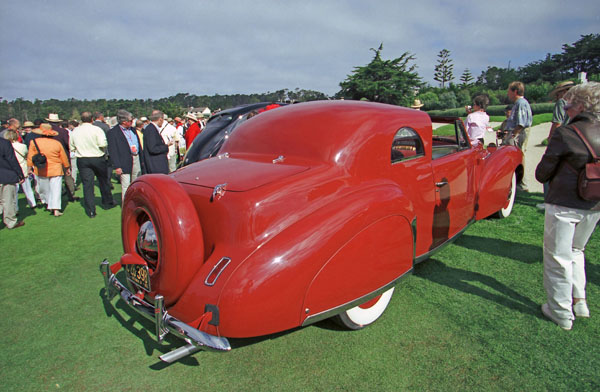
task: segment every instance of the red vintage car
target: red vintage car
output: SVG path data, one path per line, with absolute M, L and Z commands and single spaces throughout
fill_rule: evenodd
M 413 270 L 413 266 L 456 238 L 473 222 L 494 214 L 505 218 L 512 211 L 517 180 L 523 175 L 522 154 L 517 148 L 471 146 L 460 118 L 431 118 L 427 113 L 385 104 L 350 101 L 327 101 L 292 105 L 261 114 L 243 123 L 223 146 L 218 156 L 195 163 L 168 175 L 143 175 L 131 185 L 125 197 L 122 214 L 123 257 L 111 267 L 106 260 L 101 264 L 109 300 L 118 293 L 125 302 L 155 323 L 159 342 L 169 331 L 186 340 L 188 344 L 160 357 L 169 362 L 200 349 L 230 350 L 229 338 L 255 337 L 306 325 L 334 316 L 347 328 L 358 329 L 376 321 L 388 305 L 396 284 Z M 444 122 L 451 125 L 434 129 L 432 123 Z M 121 281 L 114 275 L 123 268 Z

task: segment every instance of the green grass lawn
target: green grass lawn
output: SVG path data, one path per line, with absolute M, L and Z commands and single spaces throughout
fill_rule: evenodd
M 472 225 L 461 238 L 427 261 L 416 266 L 415 273 L 400 283 L 386 312 L 376 324 L 359 331 L 343 331 L 330 321 L 262 338 L 232 340 L 233 350 L 227 353 L 200 352 L 170 365 L 162 364 L 157 357 L 181 344 L 170 337 L 164 347 L 154 342 L 151 325 L 114 300 L 118 312 L 105 305 L 100 295 L 104 283 L 97 267 L 104 257 L 115 263 L 121 254 L 120 229 L 120 207 L 106 211 L 99 208 L 96 219 L 87 218 L 80 204 L 68 204 L 63 217 L 55 218 L 37 209 L 33 216 L 21 196 L 20 203 L 26 226 L 12 232 L 0 226 L 1 271 L 0 276 L 0 303 L 3 310 L 0 367 L 1 390 L 15 391 L 62 390 L 79 391 L 204 390 L 223 391 L 387 391 L 414 390 L 459 391 L 463 390 L 522 391 L 599 391 L 600 384 L 600 235 L 597 230 L 587 247 L 588 301 L 592 318 L 575 320 L 573 331 L 564 331 L 541 315 L 540 305 L 546 300 L 542 284 L 542 250 L 543 216 L 534 206 L 542 200 L 541 194 L 519 194 L 513 214 L 505 220 L 488 219 Z

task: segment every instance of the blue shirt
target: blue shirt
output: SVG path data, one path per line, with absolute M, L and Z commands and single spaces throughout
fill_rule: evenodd
M 120 126 L 120 128 L 127 140 L 130 147 L 131 152 L 135 155 L 139 154 L 140 148 L 136 135 L 131 129 Z
M 507 130 L 514 130 L 518 126 L 525 128 L 531 127 L 532 121 L 532 112 L 530 106 L 528 102 L 524 97 L 520 97 L 520 98 L 516 100 L 512 109 L 511 116 L 507 120 L 506 126 Z
M 569 123 L 569 118 L 565 110 L 566 101 L 562 98 L 558 100 L 557 101 L 554 107 L 553 114 L 552 122 L 557 123 L 561 125 L 565 125 Z

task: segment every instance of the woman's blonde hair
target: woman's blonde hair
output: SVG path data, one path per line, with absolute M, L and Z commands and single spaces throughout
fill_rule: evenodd
M 16 131 L 12 130 L 7 130 L 4 135 L 4 138 L 8 140 L 12 143 L 16 141 L 18 141 L 18 135 Z

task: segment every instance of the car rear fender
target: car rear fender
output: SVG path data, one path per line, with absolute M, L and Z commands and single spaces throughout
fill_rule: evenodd
M 378 220 L 358 232 L 343 245 L 323 266 L 311 283 L 305 298 L 302 317 L 307 317 L 313 322 L 326 318 L 357 305 L 353 302 L 367 295 L 373 293 L 395 281 L 411 269 L 413 264 L 414 237 L 409 219 L 402 215 L 391 215 Z
M 391 282 L 412 265 L 413 243 L 409 222 L 413 219 L 412 205 L 397 186 L 392 184 L 377 184 L 346 195 L 343 199 L 327 205 L 299 220 L 260 246 L 231 273 L 219 299 L 220 320 L 219 335 L 230 337 L 246 337 L 263 335 L 296 327 L 302 324 L 303 320 L 313 314 L 313 309 L 306 310 L 305 304 L 308 298 L 314 309 L 323 309 L 340 305 L 347 300 L 367 294 L 379 285 Z M 357 285 L 348 293 L 341 293 L 335 301 L 323 302 L 326 292 L 333 291 L 326 288 L 328 279 L 334 279 L 329 283 L 337 290 L 349 290 L 349 284 L 341 284 L 344 279 Z M 346 276 L 335 276 L 335 271 L 342 270 L 346 261 L 349 267 Z M 372 241 L 365 245 L 366 249 L 354 254 L 352 250 L 360 247 L 361 241 Z M 350 276 L 349 272 L 363 276 L 368 272 L 366 282 L 356 276 Z M 378 246 L 385 250 L 383 261 L 377 251 Z M 393 250 L 399 251 L 400 255 L 393 255 Z M 396 227 L 387 229 L 388 224 Z

